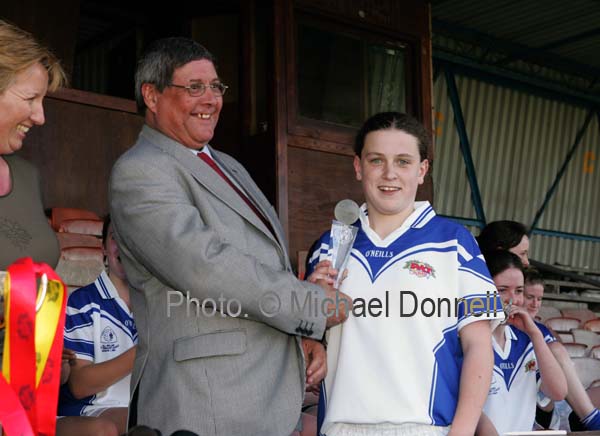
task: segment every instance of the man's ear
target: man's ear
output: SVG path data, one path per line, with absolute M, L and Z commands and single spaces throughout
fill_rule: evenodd
M 144 83 L 141 88 L 141 92 L 147 109 L 156 114 L 156 109 L 157 103 L 159 96 L 157 91 L 155 85 L 148 83 Z

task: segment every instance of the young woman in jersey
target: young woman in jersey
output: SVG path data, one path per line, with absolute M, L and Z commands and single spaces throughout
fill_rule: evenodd
M 107 271 L 101 273 L 95 282 L 73 292 L 68 298 L 65 327 L 65 348 L 72 350 L 76 357 L 70 362 L 70 374 L 67 382 L 61 386 L 58 414 L 63 417 L 57 420 L 57 436 L 77 435 L 81 436 L 102 434 L 110 436 L 124 433 L 128 429 L 126 424 L 128 411 L 130 375 L 133 365 L 137 341 L 137 332 L 129 305 L 129 288 L 109 218 L 107 216 L 103 228 L 103 247 L 107 265 Z
M 465 228 L 436 215 L 429 202 L 416 202 L 417 187 L 423 182 L 429 166 L 427 153 L 430 135 L 418 121 L 406 114 L 388 112 L 375 115 L 366 121 L 356 137 L 354 167 L 357 180 L 361 183 L 365 200 L 356 225 L 359 229 L 347 267 L 348 273 L 339 290 L 354 299 L 353 311 L 344 325 L 330 330 L 328 341 L 328 373 L 322 390 L 320 415 L 321 433 L 330 436 L 385 435 L 470 435 L 474 433 L 489 386 L 493 363 L 490 322 L 495 318 L 502 318 L 502 313 L 486 313 L 486 307 L 495 307 L 495 288 L 475 240 Z M 323 235 L 310 254 L 308 275 L 314 279 L 320 261 L 327 258 L 330 245 L 329 232 Z M 452 303 L 452 311 L 443 303 L 444 299 Z M 462 301 L 456 314 L 455 301 Z
M 485 254 L 486 261 L 497 289 L 507 310 L 508 322 L 504 327 L 495 329 L 492 335 L 494 355 L 494 368 L 492 381 L 477 434 L 485 435 L 502 434 L 513 431 L 529 431 L 533 428 L 535 417 L 537 393 L 537 379 L 539 374 L 540 388 L 545 395 L 554 400 L 562 400 L 567 393 L 567 382 L 560 366 L 552 354 L 540 329 L 523 305 L 524 274 L 522 261 L 515 254 L 507 251 L 500 250 Z

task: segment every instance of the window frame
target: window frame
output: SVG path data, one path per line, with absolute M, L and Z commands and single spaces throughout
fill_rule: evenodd
M 297 64 L 298 54 L 297 50 L 299 24 L 304 23 L 340 35 L 358 39 L 364 42 L 394 49 L 403 48 L 404 55 L 406 90 L 406 112 L 420 119 L 420 111 L 421 107 L 416 100 L 420 86 L 420 78 L 418 66 L 421 60 L 419 55 L 420 39 L 364 23 L 343 21 L 330 17 L 317 14 L 307 9 L 296 7 L 291 11 L 290 28 L 287 50 L 289 54 L 287 62 L 287 115 L 288 121 L 287 126 L 288 134 L 299 137 L 297 141 L 290 141 L 304 147 L 330 151 L 338 153 L 353 155 L 352 146 L 358 128 L 310 118 L 301 115 L 299 110 Z

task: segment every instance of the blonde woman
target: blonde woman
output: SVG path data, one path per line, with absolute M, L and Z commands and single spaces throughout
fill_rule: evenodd
M 56 265 L 59 255 L 59 247 L 56 238 L 45 217 L 41 197 L 39 176 L 35 168 L 29 163 L 13 154 L 20 149 L 30 129 L 44 124 L 43 99 L 48 91 L 54 91 L 65 83 L 65 74 L 58 61 L 47 49 L 36 42 L 32 35 L 0 19 L 0 248 L 0 271 L 4 269 L 18 258 L 31 257 L 36 261 L 42 261 L 52 266 Z

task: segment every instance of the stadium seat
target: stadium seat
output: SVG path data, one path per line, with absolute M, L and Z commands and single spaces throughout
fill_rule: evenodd
M 556 332 L 569 332 L 573 329 L 579 328 L 581 323 L 578 319 L 566 317 L 562 317 L 550 318 L 545 321 L 545 325 L 551 329 Z
M 570 332 L 573 334 L 575 342 L 582 343 L 587 345 L 591 348 L 597 345 L 600 345 L 600 335 L 591 331 L 582 329 L 575 329 Z M 599 376 L 600 379 L 600 373 Z
M 591 348 L 589 357 L 595 358 L 600 360 L 600 345 L 598 345 Z M 599 377 L 600 379 L 600 374 Z
M 575 367 L 577 373 L 583 385 L 586 389 L 596 380 L 600 377 L 600 360 L 588 357 L 576 357 L 571 359 Z
M 58 232 L 61 233 L 69 233 L 82 234 L 93 235 L 101 237 L 102 235 L 103 221 L 94 219 L 72 219 L 68 220 L 61 221 Z
M 62 249 L 56 271 L 70 291 L 93 282 L 104 269 L 103 257 L 103 253 L 100 248 L 90 247 L 72 247 Z
M 73 233 L 68 233 L 60 232 L 55 234 L 58 239 L 60 248 L 61 250 L 66 248 L 77 247 L 90 247 L 101 248 L 102 246 L 101 238 L 93 235 Z
M 561 312 L 563 317 L 567 317 L 579 319 L 583 325 L 588 320 L 597 318 L 594 312 L 588 309 L 563 309 Z
M 586 321 L 583 327 L 586 330 L 592 331 L 596 333 L 600 333 L 600 319 L 596 318 L 591 320 Z
M 562 315 L 559 309 L 555 307 L 552 306 L 542 305 L 539 310 L 537 315 L 543 324 L 547 319 L 557 317 L 561 317 Z
M 586 344 L 571 342 L 566 342 L 562 344 L 566 350 L 571 358 L 576 357 L 587 357 L 588 347 Z
M 100 220 L 101 218 L 95 213 L 91 211 L 83 209 L 72 208 L 58 207 L 54 207 L 51 211 L 50 221 L 52 228 L 56 231 L 58 231 L 62 222 L 66 220 L 75 219 L 85 219 Z
M 560 332 L 561 333 L 557 333 L 557 339 L 559 339 L 559 341 L 563 343 L 568 342 L 575 342 L 574 338 L 572 333 L 568 333 Z

